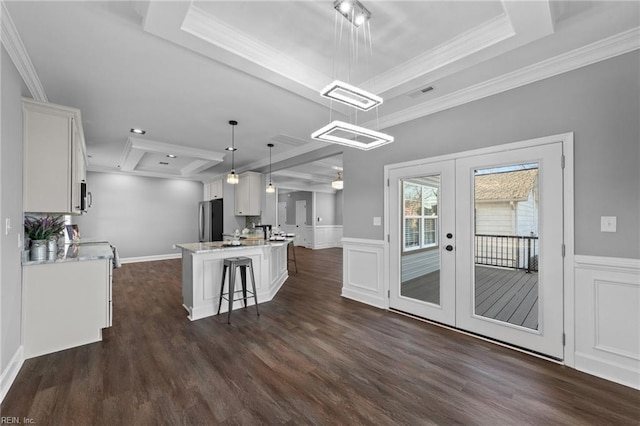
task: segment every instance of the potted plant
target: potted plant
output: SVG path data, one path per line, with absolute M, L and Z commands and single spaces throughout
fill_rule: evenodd
M 53 240 L 52 251 L 57 251 L 57 245 L 56 241 L 58 237 L 64 229 L 64 220 L 63 216 L 48 216 L 38 218 L 31 216 L 25 216 L 24 225 L 26 237 L 31 241 L 31 246 L 30 250 L 31 256 L 31 260 L 45 260 L 47 251 L 47 244 L 49 240 Z

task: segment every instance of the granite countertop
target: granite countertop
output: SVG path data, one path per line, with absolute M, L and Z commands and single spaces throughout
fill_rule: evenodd
M 269 241 L 261 239 L 259 240 L 242 240 L 240 245 L 231 245 L 229 241 L 200 242 L 194 243 L 186 243 L 176 244 L 176 247 L 195 253 L 204 253 L 216 251 L 237 250 L 256 247 L 272 247 L 270 246 L 278 247 L 289 243 L 293 239 L 287 239 L 279 241 Z
M 29 252 L 23 252 L 22 266 L 26 266 L 42 264 L 47 264 L 78 261 L 82 261 L 106 259 L 113 259 L 114 256 L 113 251 L 109 243 L 104 241 L 81 241 L 74 243 L 66 244 L 60 248 L 54 257 L 53 252 L 47 260 L 37 261 L 33 261 L 28 258 Z

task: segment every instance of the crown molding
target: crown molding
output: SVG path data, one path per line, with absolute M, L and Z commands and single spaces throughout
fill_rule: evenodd
M 378 93 L 383 93 L 403 84 L 476 53 L 516 35 L 509 18 L 505 13 L 494 18 L 465 32 L 446 42 L 384 72 L 363 84 L 362 86 L 374 89 Z
M 43 86 L 31 61 L 27 51 L 22 41 L 4 2 L 1 2 L 0 23 L 1 30 L 0 37 L 3 44 L 19 73 L 26 85 L 33 99 L 43 102 L 49 102 Z
M 366 127 L 382 129 L 397 125 L 503 92 L 561 74 L 624 54 L 635 50 L 640 49 L 640 26 L 634 28 L 537 63 L 503 75 L 415 106 L 383 116 L 362 125 Z
M 192 4 L 188 9 L 180 29 L 185 32 L 228 51 L 260 66 L 268 70 L 276 73 L 314 91 L 318 91 L 328 83 L 331 79 L 323 74 L 283 53 L 279 50 L 250 36 Z

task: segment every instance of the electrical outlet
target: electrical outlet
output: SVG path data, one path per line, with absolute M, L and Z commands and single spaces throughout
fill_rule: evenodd
M 601 232 L 613 232 L 615 233 L 617 229 L 617 217 L 615 216 L 602 216 L 601 219 Z
M 381 226 L 381 217 L 373 217 L 373 226 Z

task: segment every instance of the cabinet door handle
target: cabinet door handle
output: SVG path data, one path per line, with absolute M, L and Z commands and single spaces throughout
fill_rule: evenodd
M 93 193 L 89 192 L 87 194 L 89 201 L 88 199 L 88 203 L 87 208 L 88 208 L 92 207 L 93 197 L 92 198 L 92 194 Z

